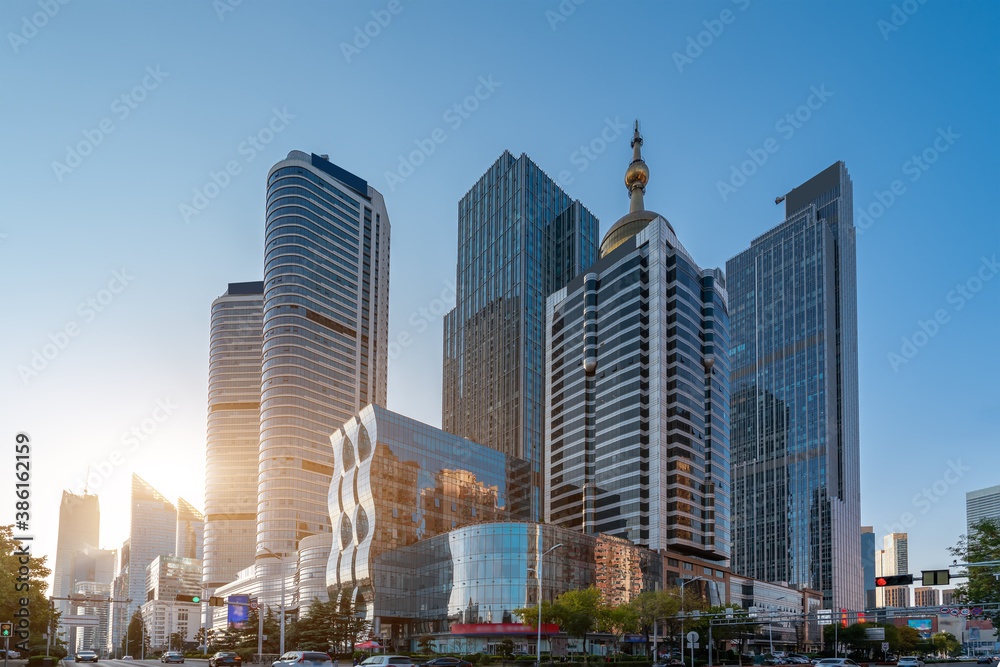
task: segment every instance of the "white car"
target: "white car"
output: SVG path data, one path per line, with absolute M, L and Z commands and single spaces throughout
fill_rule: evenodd
M 856 662 L 847 658 L 824 658 L 815 663 L 819 667 L 860 667 Z
M 916 656 L 903 656 L 898 659 L 897 663 L 897 667 L 925 667 L 925 663 Z
M 374 656 L 364 660 L 361 664 L 368 667 L 416 667 L 410 657 L 393 655 L 382 655 L 380 656 Z

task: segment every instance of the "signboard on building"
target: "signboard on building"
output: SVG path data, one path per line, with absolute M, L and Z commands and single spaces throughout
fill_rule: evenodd
M 885 627 L 870 627 L 865 629 L 865 636 L 866 640 L 875 641 L 885 641 Z
M 450 631 L 454 635 L 536 635 L 538 631 L 537 627 L 533 627 L 527 624 L 507 623 L 489 623 L 485 624 L 453 624 Z M 547 624 L 543 623 L 540 630 L 544 634 L 556 634 L 560 632 L 558 624 Z
M 917 629 L 917 630 L 921 637 L 925 639 L 930 638 L 933 633 L 933 619 L 928 618 L 926 619 L 907 619 L 907 626 Z
M 245 624 L 248 618 L 250 598 L 248 595 L 230 595 L 228 598 L 228 625 L 237 628 L 242 628 Z

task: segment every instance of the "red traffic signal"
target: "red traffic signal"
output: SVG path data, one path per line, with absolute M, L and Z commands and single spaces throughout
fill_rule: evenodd
M 897 575 L 878 577 L 876 578 L 875 583 L 876 587 L 895 586 L 901 586 L 908 585 L 913 583 L 913 576 L 909 574 L 904 575 Z

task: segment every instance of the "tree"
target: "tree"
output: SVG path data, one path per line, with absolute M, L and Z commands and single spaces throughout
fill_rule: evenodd
M 960 537 L 956 546 L 948 549 L 955 557 L 970 563 L 995 561 L 1000 560 L 1000 519 L 993 518 L 981 520 L 973 524 L 968 534 Z M 968 576 L 968 581 L 956 587 L 956 591 L 962 599 L 971 604 L 1000 603 L 1000 581 L 994 576 L 996 567 L 969 567 L 963 574 Z M 984 615 L 996 626 L 1000 626 L 1000 610 L 984 611 Z
M 680 597 L 673 591 L 648 591 L 639 595 L 630 603 L 636 613 L 639 626 L 642 632 L 652 636 L 655 622 L 657 625 L 657 635 L 661 638 L 671 633 L 665 631 L 663 620 L 677 615 L 680 608 Z
M 199 647 L 205 647 L 204 653 L 212 653 L 211 647 L 214 645 L 216 631 L 213 629 L 208 630 L 208 641 L 207 646 L 205 640 L 205 628 L 201 626 L 195 636 L 195 640 Z
M 513 640 L 509 638 L 504 638 L 500 643 L 498 647 L 501 655 L 506 658 L 512 656 L 514 649 L 514 645 Z
M 0 526 L 0 619 L 14 623 L 14 635 L 10 643 L 12 648 L 26 654 L 28 650 L 28 638 L 42 638 L 49 626 L 54 627 L 60 612 L 54 612 L 46 596 L 48 585 L 45 580 L 52 572 L 46 565 L 47 557 L 30 553 L 30 546 L 13 538 L 13 525 Z M 21 600 L 27 601 L 26 605 L 22 607 Z
M 418 638 L 418 649 L 421 653 L 425 654 L 429 654 L 435 652 L 431 644 L 435 639 L 433 635 L 424 635 Z
M 584 590 L 569 591 L 559 596 L 554 603 L 551 612 L 552 617 L 569 636 L 581 638 L 584 644 L 584 653 L 587 653 L 587 637 L 596 627 L 599 619 L 604 613 L 604 605 L 600 591 L 595 586 Z
M 945 632 L 938 632 L 933 635 L 931 640 L 936 650 L 943 654 L 952 655 L 957 655 L 961 650 L 961 644 L 953 634 Z
M 168 650 L 183 651 L 185 642 L 184 636 L 178 632 L 174 632 L 169 636 Z
M 897 629 L 898 642 L 897 645 L 897 650 L 900 655 L 910 655 L 916 652 L 917 648 L 921 641 L 919 631 L 915 628 L 907 626 L 902 626 Z
M 122 655 L 130 655 L 137 658 L 147 652 L 151 650 L 151 645 L 149 633 L 145 632 L 143 621 L 140 611 L 136 609 L 128 625 L 126 634 L 122 636 L 121 643 L 121 647 Z
M 626 603 L 613 607 L 603 607 L 600 611 L 597 620 L 598 631 L 610 633 L 613 638 L 613 646 L 617 652 L 619 644 L 626 634 L 639 632 L 640 624 L 638 612 L 633 605 Z

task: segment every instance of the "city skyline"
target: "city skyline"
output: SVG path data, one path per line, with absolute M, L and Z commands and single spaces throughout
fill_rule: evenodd
M 986 122 L 996 91 L 996 7 L 970 3 L 962 16 L 931 1 L 899 27 L 890 23 L 891 3 L 833 8 L 740 3 L 644 9 L 647 26 L 613 4 L 587 3 L 565 17 L 554 3 L 535 8 L 404 6 L 368 45 L 343 50 L 382 7 L 346 7 L 305 14 L 246 4 L 220 16 L 210 8 L 62 8 L 49 25 L 2 55 L 15 100 L 4 138 L 19 160 L 5 165 L 10 206 L 0 245 L 12 317 L 2 331 L 12 355 L 0 391 L 21 429 L 37 443 L 33 525 L 39 551 L 54 555 L 59 494 L 86 485 L 102 499 L 102 548 L 121 547 L 130 473 L 137 472 L 171 499 L 182 495 L 202 511 L 210 305 L 229 282 L 261 279 L 266 171 L 292 149 L 314 151 L 370 179 L 385 194 L 396 234 L 389 325 L 389 408 L 433 425 L 440 422 L 441 319 L 454 297 L 456 201 L 503 150 L 528 154 L 556 183 L 595 212 L 604 234 L 621 209 L 620 174 L 631 123 L 637 116 L 664 147 L 646 159 L 667 188 L 647 195 L 648 206 L 671 219 L 691 221 L 681 238 L 702 266 L 718 266 L 782 219 L 772 199 L 838 159 L 849 165 L 855 182 L 855 222 L 864 232 L 859 245 L 859 323 L 863 521 L 878 533 L 909 532 L 912 568 L 933 568 L 962 531 L 963 493 L 996 483 L 974 460 L 990 455 L 997 419 L 995 354 L 969 355 L 998 312 L 992 250 L 1000 245 L 984 195 L 996 175 L 997 130 Z M 322 68 L 251 43 L 268 28 L 302 43 L 323 41 L 338 88 L 362 87 L 373 99 L 348 110 L 309 82 Z M 794 64 L 762 38 L 774 24 L 825 29 L 786 31 L 787 45 L 810 53 Z M 484 39 L 460 33 L 457 44 L 434 44 L 438 31 L 473 21 L 494 24 Z M 527 53 L 492 57 L 515 29 L 534 37 Z M 621 48 L 627 42 L 641 56 L 646 82 L 638 95 Z M 189 56 L 141 26 L 161 25 L 196 45 Z M 14 2 L 0 10 L 12 27 L 37 10 L 35 3 Z M 816 55 L 847 40 L 856 46 L 836 67 Z M 205 62 L 233 68 L 224 96 Z M 121 46 L 105 53 L 83 49 L 80 34 Z M 889 467 L 905 488 L 892 492 L 879 482 Z M 593 104 L 581 106 L 572 94 L 597 88 Z M 434 82 L 413 74 L 446 62 Z M 964 398 L 935 390 L 962 382 Z M 604 43 L 582 54 L 577 47 L 599 35 Z M 66 156 L 90 140 L 88 155 Z M 539 59 L 557 75 L 534 71 Z M 262 71 L 274 85 L 256 86 Z M 458 47 L 468 56 L 447 58 Z

